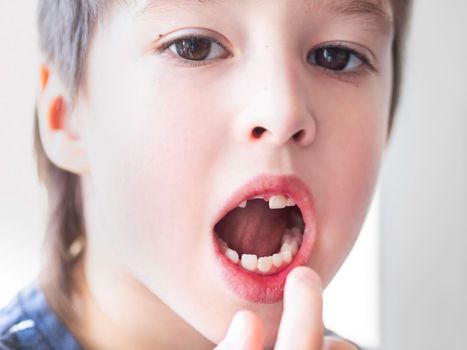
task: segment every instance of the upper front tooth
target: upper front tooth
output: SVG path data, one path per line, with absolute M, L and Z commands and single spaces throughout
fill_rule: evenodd
M 240 208 L 245 208 L 247 204 L 247 201 L 246 200 L 244 201 L 238 205 Z
M 291 206 L 295 206 L 297 204 L 290 198 L 288 198 L 287 201 L 286 205 L 287 207 Z
M 272 209 L 281 209 L 286 207 L 287 199 L 288 198 L 282 195 L 274 195 L 270 197 L 269 202 L 269 208 Z

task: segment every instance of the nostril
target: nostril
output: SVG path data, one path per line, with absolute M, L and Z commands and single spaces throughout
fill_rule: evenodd
M 262 134 L 266 131 L 266 129 L 262 127 L 255 127 L 252 131 L 252 138 L 256 139 L 260 138 Z
M 293 135 L 293 139 L 296 141 L 300 141 L 303 137 L 304 131 L 303 129 L 297 132 Z

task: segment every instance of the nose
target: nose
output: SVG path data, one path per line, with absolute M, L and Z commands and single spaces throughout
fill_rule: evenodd
M 263 60 L 259 60 L 244 71 L 244 76 L 249 78 L 242 80 L 240 91 L 242 98 L 241 106 L 235 121 L 237 139 L 242 142 L 258 143 L 260 142 L 277 147 L 292 143 L 302 147 L 309 146 L 314 140 L 316 133 L 316 126 L 315 119 L 311 111 L 311 102 L 306 84 L 306 80 L 300 72 L 300 65 L 282 60 L 269 57 L 268 64 Z

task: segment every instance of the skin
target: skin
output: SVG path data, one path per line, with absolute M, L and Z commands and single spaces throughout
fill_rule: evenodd
M 351 344 L 323 338 L 321 294 L 347 256 L 358 235 L 373 192 L 386 139 L 391 89 L 391 53 L 392 31 L 380 26 L 382 22 L 369 17 L 337 16 L 321 7 L 310 7 L 307 0 L 246 1 L 238 2 L 170 4 L 141 13 L 141 5 L 117 6 L 97 28 L 87 60 L 86 75 L 74 104 L 51 64 L 39 98 L 39 116 L 41 137 L 47 155 L 57 166 L 80 175 L 82 181 L 86 228 L 85 255 L 73 274 L 77 286 L 72 302 L 76 304 L 77 321 L 64 321 L 86 349 L 127 349 L 182 348 L 213 349 L 251 349 L 271 348 L 277 342 L 277 348 L 312 349 L 353 349 Z M 287 279 L 284 303 L 256 304 L 239 298 L 228 289 L 214 264 L 211 245 L 212 221 L 219 209 L 236 189 L 255 175 L 264 174 L 294 174 L 303 180 L 314 196 L 317 221 L 316 240 L 308 266 L 295 269 Z M 188 32 L 216 38 L 225 48 L 227 54 L 191 67 L 171 51 L 157 52 L 159 46 Z M 306 59 L 309 52 L 328 42 L 341 43 L 367 56 L 376 70 L 360 65 L 354 71 L 337 74 L 312 64 Z M 257 125 L 266 130 L 258 140 L 249 136 Z M 69 103 L 66 107 L 52 108 L 58 97 Z M 233 335 L 244 334 L 245 343 L 240 345 Z M 304 136 L 298 140 L 292 138 L 299 130 Z
M 322 320 L 322 285 L 318 275 L 312 269 L 302 266 L 295 269 L 288 275 L 284 295 L 284 309 L 279 328 L 278 337 L 274 349 L 279 350 L 293 349 L 322 350 L 350 350 L 357 349 L 353 344 L 329 337 L 323 337 L 324 327 Z M 259 350 L 265 348 L 263 326 L 258 316 L 250 311 L 240 311 L 235 316 L 231 324 L 227 336 L 214 350 Z M 311 311 L 304 313 L 303 309 Z

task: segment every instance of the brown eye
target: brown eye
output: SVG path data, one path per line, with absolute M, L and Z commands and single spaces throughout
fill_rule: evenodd
M 335 71 L 345 71 L 354 70 L 360 66 L 364 62 L 354 53 L 350 50 L 345 48 L 339 47 L 324 47 L 316 49 L 309 54 L 308 59 L 311 64 L 327 69 Z
M 217 43 L 213 40 L 209 38 L 201 37 L 189 37 L 174 40 L 168 48 L 174 54 L 184 59 L 194 61 L 203 61 L 201 60 L 220 58 L 226 55 L 226 51 L 221 45 Z
M 175 43 L 175 47 L 178 55 L 184 58 L 192 60 L 202 60 L 206 58 L 209 54 L 211 49 L 211 43 L 209 40 L 202 38 L 190 38 L 188 39 L 184 39 L 180 40 Z

